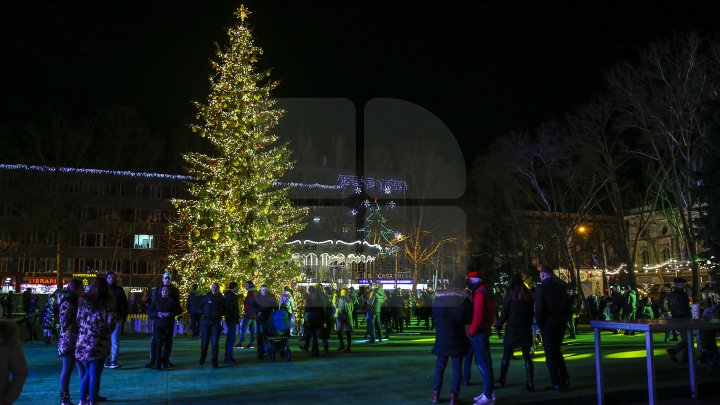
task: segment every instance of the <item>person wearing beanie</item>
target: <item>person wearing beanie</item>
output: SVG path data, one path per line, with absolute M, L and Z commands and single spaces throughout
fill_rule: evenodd
M 492 290 L 491 286 L 483 281 L 478 271 L 470 271 L 466 277 L 469 283 L 472 294 L 473 310 L 472 318 L 467 332 L 470 339 L 471 346 L 475 359 L 483 380 L 484 390 L 482 394 L 474 398 L 477 404 L 484 405 L 488 404 L 491 405 L 495 403 L 495 396 L 493 392 L 493 385 L 494 379 L 492 363 L 490 352 L 489 340 L 492 326 L 495 321 L 496 311 L 496 305 L 492 297 Z
M 237 327 L 240 320 L 237 289 L 238 291 L 238 284 L 233 281 L 228 284 L 228 288 L 224 291 L 225 307 L 225 322 L 227 329 L 224 363 L 231 365 L 238 364 L 233 357 L 233 347 L 235 340 Z
M 535 317 L 540 329 L 546 356 L 546 364 L 551 381 L 553 390 L 558 391 L 570 385 L 568 371 L 561 351 L 561 347 L 567 322 L 573 316 L 569 298 L 564 285 L 554 275 L 551 267 L 543 265 L 540 271 L 541 284 L 537 286 L 535 293 Z

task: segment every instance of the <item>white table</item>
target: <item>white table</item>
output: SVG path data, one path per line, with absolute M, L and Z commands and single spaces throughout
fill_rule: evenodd
M 720 320 L 702 320 L 685 318 L 687 319 L 640 319 L 628 321 L 591 321 L 590 325 L 594 328 L 595 346 L 597 389 L 598 405 L 604 404 L 604 386 L 602 370 L 601 338 L 600 330 L 605 329 L 644 332 L 646 345 L 647 361 L 649 404 L 656 405 L 656 398 L 654 358 L 654 345 L 652 336 L 653 332 L 664 332 L 674 330 L 685 331 L 688 345 L 688 361 L 690 376 L 690 383 L 691 397 L 697 400 L 697 387 L 693 349 L 694 345 L 693 330 L 720 330 Z

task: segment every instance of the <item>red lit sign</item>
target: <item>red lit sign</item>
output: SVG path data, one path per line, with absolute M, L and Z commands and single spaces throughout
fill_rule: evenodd
M 57 279 L 55 278 L 28 278 L 27 284 L 48 284 L 50 285 L 53 284 L 57 284 Z

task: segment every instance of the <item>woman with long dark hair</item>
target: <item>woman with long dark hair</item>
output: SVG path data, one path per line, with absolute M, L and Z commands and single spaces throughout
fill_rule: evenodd
M 507 325 L 503 340 L 504 350 L 501 364 L 500 377 L 498 381 L 500 387 L 504 387 L 511 357 L 515 349 L 520 348 L 525 362 L 526 380 L 525 390 L 534 391 L 534 369 L 530 353 L 533 341 L 532 332 L 532 325 L 534 314 L 534 305 L 532 295 L 519 274 L 512 275 L 512 277 L 503 300 L 501 315 L 496 324 L 496 330 L 502 330 L 503 325 Z
M 78 329 L 78 337 L 75 352 L 75 356 L 79 363 L 79 369 L 83 375 L 80 386 L 80 405 L 96 405 L 98 400 L 100 380 L 106 358 L 111 351 L 110 336 L 117 321 L 114 311 L 108 283 L 105 279 L 99 277 L 94 280 L 88 292 L 79 298 L 77 315 Z
M 58 355 L 62 362 L 62 370 L 60 376 L 60 391 L 61 405 L 71 405 L 69 389 L 70 378 L 76 365 L 75 352 L 78 334 L 77 313 L 78 300 L 83 290 L 81 281 L 77 279 L 72 279 L 68 282 L 65 293 L 60 296 L 59 321 L 60 327 L 58 335 Z

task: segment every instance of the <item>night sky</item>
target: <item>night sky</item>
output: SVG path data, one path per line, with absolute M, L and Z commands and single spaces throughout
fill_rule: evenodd
M 601 1 L 531 2 L 351 1 L 247 1 L 256 40 L 266 53 L 259 66 L 273 68 L 273 78 L 281 81 L 277 97 L 342 97 L 351 99 L 360 110 L 366 101 L 376 97 L 400 98 L 420 105 L 437 115 L 456 135 L 468 160 L 478 156 L 493 138 L 514 131 L 530 130 L 603 92 L 603 72 L 621 60 L 634 58 L 638 48 L 677 32 L 713 33 L 720 20 L 720 1 Z M 112 104 L 134 104 L 153 133 L 170 138 L 191 136 L 186 125 L 194 120 L 193 100 L 204 101 L 208 91 L 209 60 L 215 53 L 215 42 L 227 44 L 226 28 L 235 23 L 233 13 L 240 1 L 125 1 L 24 1 L 4 2 L 0 7 L 0 56 L 1 74 L 0 129 L 3 137 L 18 137 L 25 123 L 58 111 L 77 121 L 94 117 L 99 108 Z

